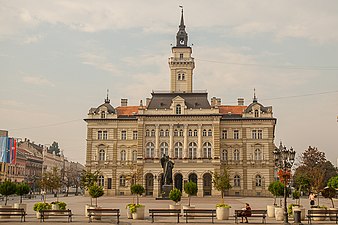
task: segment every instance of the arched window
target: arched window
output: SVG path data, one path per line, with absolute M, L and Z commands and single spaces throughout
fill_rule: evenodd
M 181 130 L 183 129 L 179 130 L 179 136 L 183 136 L 183 130 Z
M 226 149 L 223 149 L 221 155 L 221 160 L 226 161 L 228 158 L 228 153 Z
M 167 130 L 169 129 L 165 130 L 165 136 L 169 136 L 169 130 Z
M 207 143 L 204 143 L 203 148 L 203 152 L 204 158 L 212 159 L 210 158 L 212 158 L 211 154 L 212 150 L 212 147 L 210 143 L 209 142 L 205 142 Z
M 175 142 L 174 150 L 175 154 L 175 158 L 181 159 L 182 157 L 183 146 L 181 142 L 177 142 L 176 144 Z
M 121 175 L 123 176 L 120 176 L 119 182 L 121 187 L 125 187 L 126 185 L 126 181 L 125 176 Z
M 104 187 L 104 176 L 100 175 L 98 178 L 98 185 Z
M 122 161 L 126 161 L 126 151 L 124 150 L 121 151 L 120 160 Z
M 234 159 L 235 161 L 240 160 L 240 153 L 238 149 L 235 149 L 234 152 Z
M 189 154 L 189 159 L 196 159 L 197 157 L 197 144 L 195 142 L 191 142 L 189 145 L 189 150 L 188 148 Z
M 262 160 L 261 150 L 259 149 L 255 149 L 254 154 L 254 160 Z
M 160 131 L 160 136 L 163 137 L 164 135 L 164 130 L 162 128 Z
M 259 117 L 259 110 L 256 109 L 254 112 L 254 117 Z
M 194 132 L 194 136 L 198 136 L 198 132 L 195 128 Z
M 183 72 L 181 75 L 181 79 L 184 80 L 185 80 L 185 74 Z
M 132 159 L 134 162 L 137 161 L 137 152 L 135 149 L 132 153 Z
M 155 134 L 155 130 L 153 128 L 151 131 L 151 136 L 153 136 L 154 138 Z
M 207 131 L 204 129 L 202 133 L 202 136 L 207 136 Z
M 179 72 L 178 76 L 178 80 L 181 80 L 181 74 Z
M 189 129 L 188 134 L 188 136 L 192 136 L 192 131 L 193 130 Z
M 176 128 L 174 131 L 174 136 L 178 136 L 178 130 Z
M 105 151 L 106 150 L 103 149 L 99 150 L 99 161 L 105 161 L 106 155 L 105 156 Z
M 178 104 L 176 106 L 176 114 L 181 114 L 181 106 L 182 105 Z
M 255 179 L 256 183 L 256 187 L 261 187 L 262 185 L 262 179 L 260 175 L 256 175 Z
M 145 136 L 148 136 L 146 137 L 150 136 L 150 131 L 147 129 L 145 133 Z
M 160 148 L 161 155 L 160 156 L 162 157 L 164 155 L 168 156 L 168 144 L 166 142 L 162 142 L 164 143 L 161 143 Z
M 210 128 L 208 131 L 208 136 L 212 136 L 212 130 Z
M 102 119 L 106 118 L 106 114 L 105 111 L 102 111 L 101 113 L 101 117 Z
M 146 158 L 153 158 L 154 156 L 154 144 L 151 142 L 149 142 L 146 146 Z
M 240 187 L 241 186 L 240 183 L 240 176 L 239 175 L 235 175 L 234 178 L 234 187 Z

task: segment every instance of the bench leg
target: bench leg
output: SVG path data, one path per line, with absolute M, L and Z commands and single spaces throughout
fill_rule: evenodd
M 117 224 L 119 224 L 119 219 L 120 215 L 118 213 L 117 218 Z
M 152 223 L 154 223 L 154 213 L 152 211 L 152 217 L 151 215 L 152 219 Z
M 181 214 L 177 213 L 177 223 L 179 223 L 179 219 L 180 215 Z

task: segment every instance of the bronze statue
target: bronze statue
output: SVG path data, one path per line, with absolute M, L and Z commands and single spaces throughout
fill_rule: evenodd
M 174 164 L 171 160 L 170 162 L 169 156 L 168 156 L 164 154 L 163 155 L 161 159 L 161 165 L 163 169 L 163 184 L 166 185 L 171 185 L 173 183 L 172 176 L 172 169 L 174 168 Z

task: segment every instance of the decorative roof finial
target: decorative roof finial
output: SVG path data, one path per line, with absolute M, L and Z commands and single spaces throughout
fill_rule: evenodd
M 253 102 L 257 102 L 256 92 L 255 91 L 255 87 L 254 89 L 254 93 Z
M 185 28 L 183 14 L 183 6 L 182 5 L 178 6 L 181 8 L 181 18 L 180 27 L 181 27 Z
M 105 103 L 110 103 L 110 100 L 108 96 L 109 94 L 109 89 L 107 89 L 107 98 L 105 99 Z
M 181 5 L 178 6 L 181 8 L 181 18 L 180 22 L 179 29 L 176 36 L 176 47 L 187 47 L 188 40 L 188 36 L 185 30 L 184 18 L 183 13 L 183 6 Z

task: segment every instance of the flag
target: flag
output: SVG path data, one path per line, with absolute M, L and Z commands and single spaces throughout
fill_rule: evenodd
M 11 164 L 15 164 L 16 162 L 16 140 L 13 138 L 8 138 L 7 151 L 7 155 L 6 162 Z

